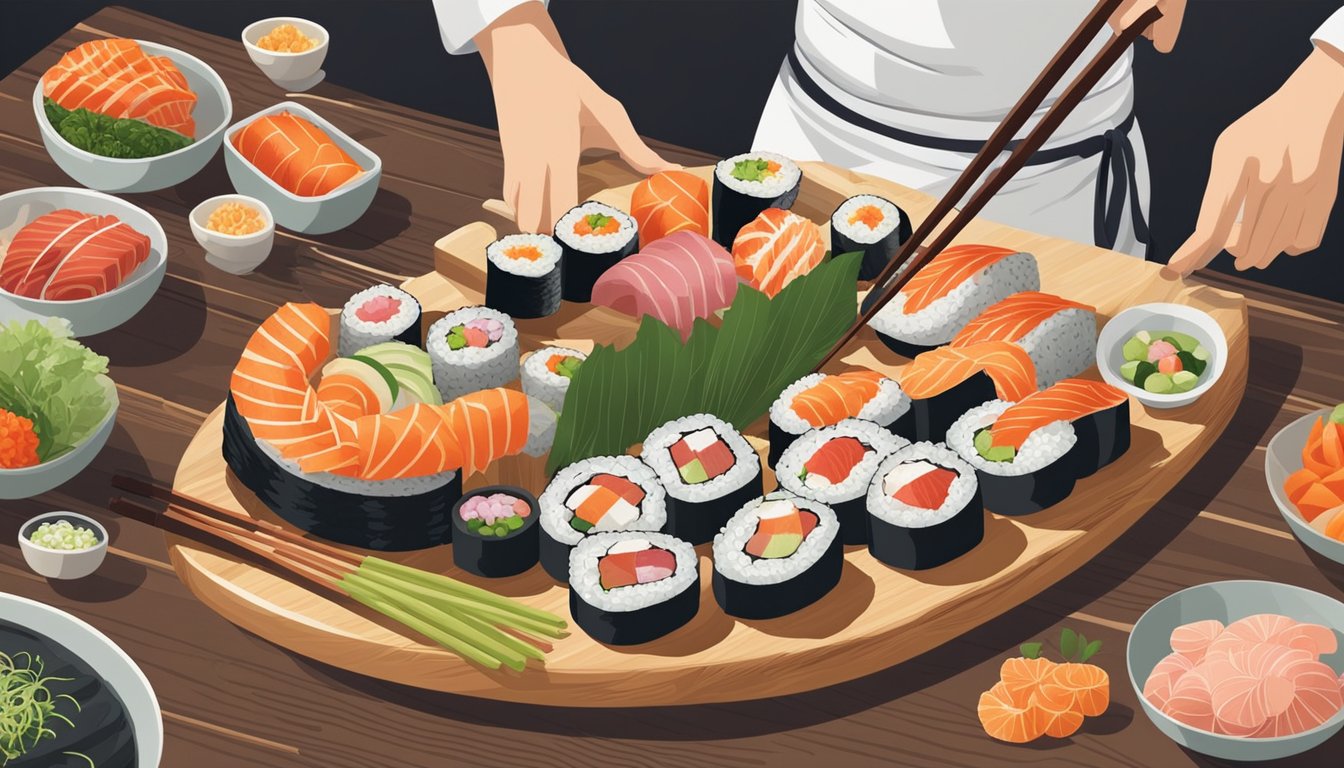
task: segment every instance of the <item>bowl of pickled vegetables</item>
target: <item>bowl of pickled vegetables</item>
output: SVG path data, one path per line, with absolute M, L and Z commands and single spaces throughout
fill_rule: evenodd
M 1216 321 L 1206 313 L 1185 305 L 1159 303 L 1136 306 L 1119 313 L 1106 324 L 1099 337 L 1097 351 L 1098 368 L 1106 382 L 1131 394 L 1147 406 L 1158 408 L 1175 408 L 1190 404 L 1211 387 L 1222 375 L 1227 355 L 1226 337 Z

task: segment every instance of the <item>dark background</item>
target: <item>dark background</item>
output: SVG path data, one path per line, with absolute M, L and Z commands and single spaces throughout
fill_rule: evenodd
M 637 128 L 645 135 L 725 156 L 747 148 L 773 78 L 792 39 L 795 0 L 551 0 L 551 12 L 574 60 L 626 106 Z M 1213 143 L 1224 126 L 1272 93 L 1310 50 L 1309 34 L 1341 4 L 1341 0 L 1190 0 L 1177 51 L 1162 56 L 1141 42 L 1136 64 L 1138 113 L 1149 149 L 1153 183 L 1152 220 L 1159 258 L 1163 261 L 1194 227 Z M 120 4 L 173 22 L 233 38 L 249 23 L 265 16 L 292 15 L 314 19 L 328 28 L 334 42 L 324 68 L 332 82 L 394 102 L 476 124 L 494 127 L 493 107 L 484 68 L 476 55 L 452 57 L 443 50 L 430 0 L 123 0 Z M 0 25 L 0 73 L 8 73 L 74 24 L 110 3 L 95 0 L 3 0 L 5 24 Z M 1257 280 L 1344 301 L 1344 278 L 1337 256 L 1344 244 L 1344 205 L 1339 205 L 1319 251 L 1296 258 L 1281 257 L 1268 271 L 1251 273 Z M 1231 258 L 1223 255 L 1215 268 L 1231 271 Z

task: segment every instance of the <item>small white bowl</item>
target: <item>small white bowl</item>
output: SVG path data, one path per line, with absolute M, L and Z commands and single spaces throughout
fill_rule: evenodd
M 245 275 L 250 273 L 268 258 L 273 246 L 275 233 L 275 222 L 269 208 L 259 200 L 245 195 L 232 194 L 217 196 L 206 200 L 194 208 L 189 216 L 190 228 L 198 243 L 205 249 L 207 263 L 233 275 Z M 212 213 L 221 205 L 230 202 L 241 203 L 252 207 L 259 211 L 265 223 L 263 230 L 245 235 L 233 235 L 221 233 L 207 228 L 207 223 Z
M 260 20 L 249 25 L 242 32 L 241 39 L 250 58 L 267 77 L 286 91 L 306 91 L 321 81 L 324 73 L 320 69 L 328 50 L 329 35 L 326 29 L 312 21 L 295 17 L 274 17 Z M 283 52 L 266 50 L 257 45 L 258 40 L 278 26 L 290 23 L 306 36 L 317 41 L 313 48 L 302 52 Z
M 1272 497 L 1289 527 L 1301 542 L 1314 551 L 1335 562 L 1344 564 L 1344 542 L 1327 536 L 1307 522 L 1288 498 L 1283 485 L 1289 476 L 1303 468 L 1302 451 L 1317 419 L 1329 417 L 1334 409 L 1326 408 L 1297 419 L 1275 435 L 1268 444 L 1266 452 L 1266 480 Z
M 0 499 L 25 499 L 51 491 L 73 478 L 89 466 L 105 445 L 114 427 L 119 404 L 115 387 L 108 378 L 108 387 L 110 404 L 109 411 L 102 422 L 80 443 L 67 453 L 51 461 L 30 467 L 11 469 L 0 469 Z
M 1105 324 L 1098 338 L 1096 363 L 1105 382 L 1132 395 L 1145 405 L 1157 409 L 1179 408 L 1193 403 L 1220 379 L 1226 367 L 1228 348 L 1225 334 L 1216 321 L 1206 313 L 1186 305 L 1167 303 L 1153 303 L 1132 307 L 1121 312 Z M 1211 358 L 1201 380 L 1193 389 L 1182 393 L 1160 394 L 1152 393 L 1127 381 L 1118 371 L 1125 361 L 1123 347 L 1137 332 L 1144 331 L 1172 331 L 1192 336 L 1211 353 Z
M 57 511 L 36 516 L 21 526 L 19 533 L 19 543 L 26 562 L 33 571 L 46 578 L 65 580 L 82 578 L 92 574 L 104 561 L 108 548 L 108 534 L 105 528 L 92 518 L 73 512 Z M 91 548 L 80 550 L 61 550 L 40 546 L 30 541 L 30 537 L 43 522 L 54 523 L 64 519 L 76 527 L 83 527 L 92 530 L 98 542 Z

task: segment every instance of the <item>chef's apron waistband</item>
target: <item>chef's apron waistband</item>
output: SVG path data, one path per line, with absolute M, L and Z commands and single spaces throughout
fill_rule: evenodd
M 1126 199 L 1129 203 L 1136 238 L 1152 254 L 1151 236 L 1139 197 L 1135 152 L 1128 134 L 1135 121 L 1133 111 L 1116 127 L 1069 144 L 1037 150 L 1027 162 L 1029 166 L 1043 165 L 1071 158 L 1085 158 L 1100 154 L 1100 164 L 1095 192 L 1094 219 L 1094 244 L 1104 248 L 1113 248 L 1118 236 Z M 846 123 L 905 144 L 931 149 L 974 155 L 985 143 L 981 140 L 930 136 L 897 128 L 860 114 L 840 103 L 809 75 L 800 63 L 794 50 L 789 50 L 786 61 L 794 80 L 806 95 L 819 106 Z M 1018 139 L 1008 143 L 1009 152 L 1019 144 Z

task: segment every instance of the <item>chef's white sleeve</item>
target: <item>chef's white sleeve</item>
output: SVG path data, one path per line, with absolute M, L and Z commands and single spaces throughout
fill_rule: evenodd
M 445 49 L 451 54 L 456 55 L 476 52 L 477 48 L 473 41 L 474 37 L 501 16 L 516 7 L 528 2 L 541 2 L 545 5 L 549 0 L 432 0 Z
M 1344 8 L 1340 8 L 1329 17 L 1316 31 L 1311 38 L 1313 43 L 1327 45 L 1337 53 L 1344 53 Z

